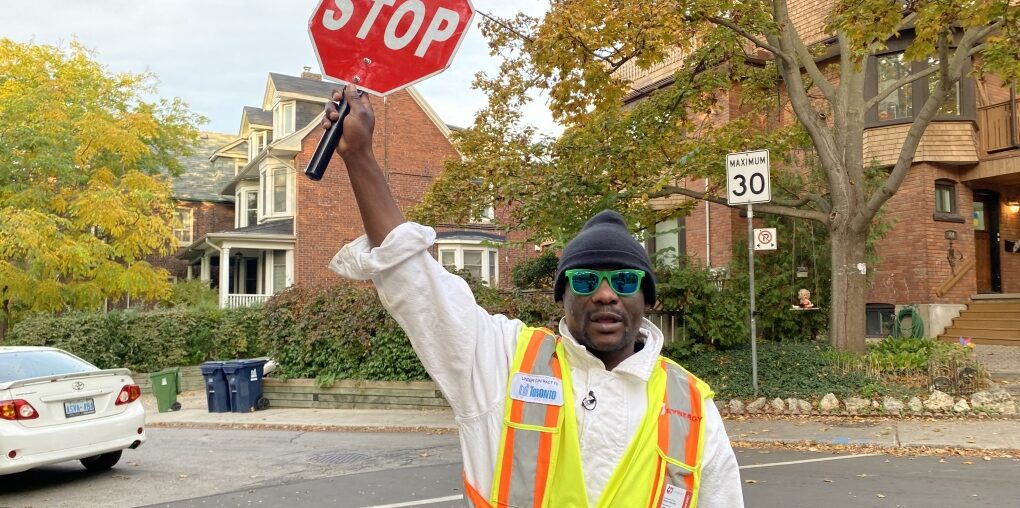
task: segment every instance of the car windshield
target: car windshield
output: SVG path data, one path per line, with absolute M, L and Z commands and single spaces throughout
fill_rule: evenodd
M 38 350 L 34 351 L 23 351 L 0 353 L 0 383 L 4 383 L 24 379 L 98 370 L 96 367 L 61 351 L 53 350 Z

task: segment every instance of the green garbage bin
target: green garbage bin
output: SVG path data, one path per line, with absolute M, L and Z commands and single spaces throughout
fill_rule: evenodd
M 150 374 L 151 386 L 153 394 L 156 398 L 158 412 L 176 411 L 181 409 L 181 405 L 177 400 L 177 395 L 181 392 L 180 381 L 180 367 L 173 367 Z

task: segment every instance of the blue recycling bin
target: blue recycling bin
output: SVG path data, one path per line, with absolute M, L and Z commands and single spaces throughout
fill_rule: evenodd
M 206 391 L 208 412 L 215 413 L 231 412 L 230 397 L 230 393 L 224 370 L 224 366 L 225 362 L 219 361 L 209 361 L 201 364 L 200 369 L 204 379 Z
M 258 359 L 241 359 L 224 362 L 223 369 L 226 376 L 228 388 L 230 395 L 230 403 L 231 411 L 240 413 L 249 412 L 268 407 L 268 400 L 262 396 L 263 367 L 267 359 L 262 358 Z

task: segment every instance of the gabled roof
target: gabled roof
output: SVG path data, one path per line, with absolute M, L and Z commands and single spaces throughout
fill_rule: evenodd
M 249 106 L 245 106 L 243 109 L 243 118 L 247 118 L 247 121 L 252 125 L 271 127 L 273 126 L 273 118 L 272 111 L 268 111 L 257 107 Z
M 174 198 L 179 200 L 221 202 L 233 203 L 233 197 L 220 195 L 220 191 L 234 176 L 234 166 L 232 162 L 219 164 L 210 161 L 210 156 L 221 148 L 236 141 L 237 137 L 230 134 L 211 132 L 202 132 L 192 155 L 181 158 L 180 162 L 183 168 L 182 174 L 171 181 Z
M 334 88 L 339 87 L 336 83 L 314 79 L 310 79 L 275 73 L 270 73 L 268 79 L 262 107 L 265 109 L 273 107 L 273 95 L 278 94 L 293 96 L 299 96 L 307 100 L 323 103 L 327 102 L 330 94 Z

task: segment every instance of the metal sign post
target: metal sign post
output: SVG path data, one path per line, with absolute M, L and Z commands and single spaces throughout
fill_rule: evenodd
M 756 311 L 755 288 L 754 245 L 753 210 L 753 205 L 749 202 L 747 206 L 748 234 L 749 274 L 750 298 L 750 330 L 752 361 L 752 380 L 754 392 L 754 396 L 758 397 L 758 379 L 756 337 Z
M 756 333 L 756 311 L 754 261 L 755 241 L 753 222 L 753 203 L 766 203 L 771 201 L 769 151 L 765 150 L 752 151 L 728 154 L 726 159 L 727 175 L 727 203 L 731 206 L 747 204 L 750 308 L 750 334 L 752 358 L 752 380 L 755 398 L 758 396 L 758 379 Z

